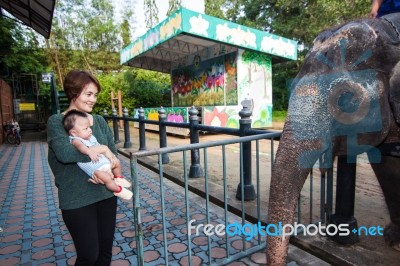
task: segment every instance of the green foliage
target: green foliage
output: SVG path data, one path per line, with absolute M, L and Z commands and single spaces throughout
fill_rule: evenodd
M 287 112 L 288 111 L 273 111 L 272 113 L 273 121 L 276 122 L 284 122 L 286 120 Z
M 166 15 L 169 16 L 176 11 L 182 6 L 181 4 L 181 0 L 169 0 L 169 8 Z
M 115 97 L 117 97 L 119 89 L 121 91 L 122 105 L 123 108 L 127 108 L 129 110 L 133 110 L 135 99 L 133 98 L 127 97 L 127 93 L 126 89 L 123 85 L 123 72 L 113 73 L 102 74 L 96 75 L 101 85 L 101 91 L 98 96 L 96 105 L 93 111 L 98 114 L 102 114 L 105 108 L 110 114 L 112 109 L 111 100 L 111 92 L 113 92 Z M 116 108 L 118 108 L 118 102 L 116 99 L 114 102 Z
M 293 61 L 272 65 L 272 73 L 273 95 L 273 104 L 274 110 L 285 110 L 287 109 L 290 93 L 289 88 L 290 82 L 294 79 L 298 72 L 304 59 L 305 50 L 298 54 L 298 61 Z
M 247 63 L 256 62 L 260 62 L 258 61 L 264 62 L 268 56 L 264 53 L 254 52 L 249 50 L 247 51 L 246 51 L 242 54 L 242 58 L 243 62 Z
M 102 114 L 104 109 L 107 109 L 108 113 L 111 113 L 111 92 L 113 92 L 116 98 L 119 89 L 121 91 L 122 107 L 128 109 L 131 115 L 135 108 L 144 107 L 157 107 L 162 106 L 166 107 L 171 106 L 171 100 L 170 79 L 169 75 L 163 74 L 156 72 L 128 67 L 119 72 L 98 74 L 97 77 L 101 85 L 101 91 L 97 99 L 96 105 L 93 111 L 98 114 Z M 114 103 L 117 109 L 118 103 L 116 99 Z
M 66 74 L 73 69 L 86 69 L 93 72 L 100 71 L 108 73 L 122 69 L 119 62 L 119 51 L 122 46 L 119 37 L 121 33 L 119 25 L 116 24 L 114 17 L 114 9 L 109 0 L 66 0 L 56 2 L 56 11 L 54 14 L 52 32 L 49 39 L 46 42 L 46 51 L 49 58 L 51 69 L 54 70 L 58 81 L 62 81 Z M 57 84 L 61 87 L 61 83 Z
M 211 16 L 218 17 L 216 18 L 226 19 L 225 15 L 221 7 L 224 5 L 225 1 L 226 0 L 205 0 L 205 13 Z
M 121 25 L 121 35 L 123 42 L 123 46 L 124 46 L 128 45 L 131 41 L 131 38 L 129 26 L 130 26 L 128 20 L 126 19 L 124 19 Z
M 3 18 L 1 15 L 0 18 L 0 61 L 6 55 L 10 53 L 11 53 L 11 48 L 14 43 L 14 39 L 12 37 L 12 30 L 16 27 L 15 22 L 9 19 Z
M 271 23 L 268 25 L 274 33 L 295 39 L 309 47 L 318 33 L 327 28 L 332 26 L 339 25 L 350 20 L 367 16 L 371 5 L 370 1 L 360 0 L 347 1 L 337 0 L 324 0 L 306 1 L 284 0 L 277 0 L 269 7 L 264 14 L 266 18 L 271 17 Z
M 116 23 L 113 6 L 106 0 L 57 0 L 50 39 L 44 42 L 34 33 L 12 20 L 0 17 L 0 68 L 9 72 L 28 73 L 55 72 L 59 89 L 66 73 L 73 69 L 85 69 L 97 74 L 103 88 L 98 100 L 95 111 L 101 113 L 103 108 L 111 109 L 110 92 L 120 89 L 123 96 L 123 106 L 130 110 L 136 107 L 144 107 L 167 106 L 171 105 L 170 77 L 164 74 L 131 68 L 123 68 L 119 62 L 119 49 L 131 42 L 130 38 L 135 29 L 134 8 L 130 7 L 130 1 L 126 0 L 121 24 Z M 304 56 L 319 32 L 328 27 L 340 24 L 352 19 L 367 16 L 370 9 L 370 1 L 360 0 L 343 1 L 338 0 L 205 0 L 205 10 L 207 14 L 266 31 L 296 40 L 306 48 L 300 53 L 298 61 L 273 65 L 273 104 L 275 110 L 283 110 L 287 108 L 288 96 L 286 83 L 296 75 L 302 64 Z M 158 24 L 156 0 L 144 0 L 148 28 Z M 169 0 L 171 13 L 182 4 L 180 0 Z M 49 93 L 48 87 L 42 84 L 41 95 Z
M 44 51 L 38 45 L 38 36 L 34 34 L 32 30 L 22 26 L 9 18 L 0 17 L 0 68 L 4 73 L 4 78 L 6 78 L 13 73 L 30 73 L 39 74 L 44 70 L 47 63 Z
M 266 31 L 288 38 L 296 40 L 306 49 L 301 52 L 297 62 L 288 62 L 273 66 L 273 104 L 275 110 L 286 110 L 288 101 L 288 95 L 286 87 L 286 83 L 295 77 L 303 63 L 304 57 L 318 33 L 329 27 L 339 25 L 353 19 L 366 17 L 370 12 L 371 1 L 359 0 L 346 1 L 338 0 L 267 0 L 240 0 L 230 1 L 226 0 L 224 5 L 226 18 L 234 22 Z
M 171 85 L 170 76 L 165 74 L 160 73 L 156 72 L 132 68 L 124 72 L 124 79 L 127 92 L 128 90 L 127 96 L 136 99 L 135 108 L 143 107 L 144 108 L 148 107 L 171 106 Z
M 155 26 L 159 23 L 158 13 L 158 9 L 156 3 L 155 5 L 155 0 L 144 0 L 145 13 L 146 27 L 149 29 Z

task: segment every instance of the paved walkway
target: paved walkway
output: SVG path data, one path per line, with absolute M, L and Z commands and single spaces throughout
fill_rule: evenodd
M 47 162 L 47 142 L 36 141 L 24 142 L 20 146 L 0 145 L 0 265 L 73 265 L 76 258 L 73 244 L 70 236 L 63 222 L 58 207 L 57 192 L 53 182 L 53 177 Z M 160 204 L 159 183 L 155 174 L 144 168 L 140 168 L 140 194 L 142 209 L 142 223 L 144 230 L 144 256 L 146 265 L 165 265 Z M 165 188 L 166 210 L 166 221 L 168 245 L 169 265 L 187 265 L 187 234 L 186 234 L 184 197 L 181 193 L 182 189 L 168 181 Z M 117 224 L 113 252 L 113 265 L 136 265 L 136 257 L 135 250 L 136 244 L 133 223 L 132 201 L 120 201 L 117 216 Z M 207 238 L 200 236 L 192 238 L 191 244 L 193 265 L 208 265 Z M 321 261 L 291 245 L 288 265 L 327 265 Z M 201 222 L 205 219 L 206 210 L 199 200 L 193 196 L 190 202 L 191 217 Z M 265 261 L 265 252 L 258 252 L 230 265 L 263 265 Z M 211 259 L 217 264 L 219 259 L 225 255 L 224 242 L 212 241 Z M 211 207 L 210 218 L 214 223 L 222 222 L 223 214 L 215 207 Z M 236 253 L 242 249 L 243 243 L 240 239 L 232 239 L 229 245 L 232 253 Z M 124 157 L 122 161 L 124 174 L 130 176 L 129 161 Z

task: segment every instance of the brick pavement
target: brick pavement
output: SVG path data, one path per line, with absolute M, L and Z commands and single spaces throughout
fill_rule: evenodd
M 47 143 L 38 141 L 24 142 L 20 146 L 0 145 L 0 265 L 72 265 L 75 260 L 75 250 L 70 236 L 63 222 L 58 207 L 57 192 L 53 182 L 53 177 L 47 162 Z M 144 256 L 146 265 L 165 265 L 162 231 L 162 225 L 159 188 L 159 183 L 155 174 L 144 168 L 139 168 L 140 184 L 141 218 L 144 231 Z M 170 265 L 187 265 L 187 231 L 185 223 L 186 211 L 182 189 L 166 180 L 165 194 L 166 204 L 166 221 L 168 245 L 168 256 Z M 120 201 L 118 206 L 116 230 L 113 251 L 113 260 L 112 265 L 136 265 L 136 260 L 135 248 L 136 244 L 133 223 L 132 201 Z M 193 265 L 208 265 L 207 238 L 203 236 L 191 237 L 192 260 Z M 288 265 L 327 265 L 321 261 L 291 246 L 290 251 Z M 211 238 L 211 255 L 213 263 L 217 264 L 225 254 L 225 240 L 221 238 Z M 190 201 L 190 210 L 191 218 L 195 218 L 199 222 L 205 222 L 206 210 L 200 200 L 193 195 Z M 261 265 L 265 263 L 265 252 L 259 252 L 228 265 Z M 212 207 L 209 212 L 211 221 L 215 224 L 223 222 L 223 214 L 216 207 Z M 230 238 L 229 246 L 231 254 L 239 252 L 243 245 L 241 238 Z M 130 176 L 129 161 L 123 157 L 122 162 L 124 174 Z M 255 244 L 255 240 L 246 242 L 249 247 Z

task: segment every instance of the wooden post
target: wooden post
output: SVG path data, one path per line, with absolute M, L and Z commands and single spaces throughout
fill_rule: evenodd
M 119 89 L 117 93 L 118 105 L 119 116 L 123 116 L 122 100 L 121 92 Z M 120 120 L 120 128 L 124 127 L 123 126 L 123 122 L 124 121 Z
M 118 116 L 122 116 L 123 115 L 122 106 L 122 100 L 121 91 L 119 90 L 118 89 L 117 96 L 116 98 L 113 91 L 111 91 L 111 102 L 112 110 L 117 109 L 115 106 L 114 100 L 117 100 L 118 108 Z M 119 123 L 119 128 L 123 128 L 123 120 L 120 120 Z

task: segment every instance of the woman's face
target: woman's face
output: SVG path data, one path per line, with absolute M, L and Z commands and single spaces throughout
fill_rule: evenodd
M 71 101 L 70 109 L 76 109 L 80 111 L 88 113 L 92 112 L 94 105 L 95 104 L 97 100 L 98 90 L 95 84 L 91 83 L 84 88 L 79 96 Z

